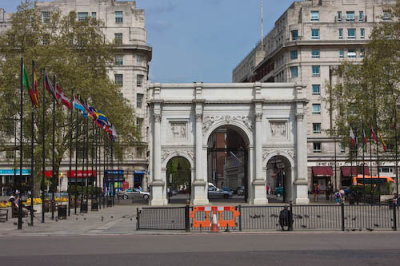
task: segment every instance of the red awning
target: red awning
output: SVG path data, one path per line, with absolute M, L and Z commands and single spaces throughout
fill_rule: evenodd
M 316 167 L 312 167 L 312 172 L 313 176 L 319 177 L 319 176 L 323 177 L 328 176 L 333 176 L 333 171 L 331 166 L 314 166 Z
M 86 171 L 78 170 L 77 172 L 77 176 L 74 170 L 72 171 L 67 171 L 67 177 L 70 178 L 74 178 L 79 177 L 77 178 L 86 177 L 95 177 L 96 175 L 96 171 L 88 170 L 89 171 L 85 170 Z
M 352 166 L 353 167 L 348 166 L 344 166 L 342 167 L 341 168 L 341 173 L 342 177 L 348 177 L 355 176 L 359 174 L 363 174 L 363 172 L 362 167 Z M 369 168 L 368 166 L 364 166 L 364 169 L 365 175 L 369 175 L 370 173 Z
M 45 171 L 45 177 L 48 178 L 52 178 L 53 172 L 54 171 Z M 40 173 L 40 176 L 42 176 L 43 172 L 42 170 Z

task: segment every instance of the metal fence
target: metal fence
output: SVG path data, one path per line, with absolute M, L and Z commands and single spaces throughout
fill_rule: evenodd
M 357 231 L 392 230 L 396 230 L 400 220 L 399 207 L 394 207 L 390 205 L 342 205 L 290 205 L 290 210 L 292 214 L 292 230 L 299 231 L 321 231 L 325 230 L 334 231 Z M 138 210 L 137 217 L 137 230 L 176 230 L 209 231 L 211 228 L 192 228 L 193 221 L 189 216 L 189 212 L 193 207 L 185 206 L 187 207 L 146 207 Z M 236 218 L 236 227 L 227 228 L 232 231 L 274 231 L 281 230 L 279 223 L 279 213 L 286 205 L 275 206 L 239 206 L 235 208 L 240 211 L 240 216 Z M 195 219 L 202 221 L 207 217 L 202 211 L 195 214 Z M 232 218 L 232 212 L 222 212 L 222 216 L 226 221 Z M 212 214 L 208 216 L 210 223 L 212 220 Z M 220 230 L 225 230 L 226 228 L 220 228 Z

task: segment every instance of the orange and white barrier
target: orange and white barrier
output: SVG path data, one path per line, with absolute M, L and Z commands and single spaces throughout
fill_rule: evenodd
M 189 217 L 192 218 L 192 228 L 211 228 L 211 232 L 219 232 L 219 227 L 223 228 L 236 227 L 236 219 L 241 213 L 232 206 L 202 206 L 200 207 L 193 207 L 193 211 L 190 211 Z M 223 218 L 224 216 L 224 212 L 232 212 L 231 219 L 228 220 Z M 198 219 L 199 217 L 204 219 Z M 210 222 L 210 217 L 212 219 Z

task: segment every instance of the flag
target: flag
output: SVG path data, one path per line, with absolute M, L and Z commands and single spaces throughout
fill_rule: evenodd
M 373 129 L 373 126 L 371 126 L 371 134 L 376 145 L 377 141 L 377 137 Z
M 97 119 L 96 111 L 97 111 L 94 107 L 90 106 L 88 106 L 90 112 L 89 113 L 90 116 L 95 122 Z
M 47 72 L 45 72 L 45 78 L 44 76 L 45 80 L 45 87 L 47 91 L 53 95 L 54 99 L 58 100 L 57 99 L 56 92 L 54 87 L 51 82 L 49 77 L 48 76 Z
M 56 83 L 56 95 L 58 102 L 59 102 L 65 106 L 70 110 L 72 109 L 72 105 L 71 102 L 64 94 L 61 87 L 60 87 L 58 83 Z
M 230 154 L 233 159 L 234 163 L 235 168 L 236 167 L 239 167 L 242 163 L 239 159 L 234 153 L 230 151 Z
M 108 130 L 109 130 L 110 139 L 113 141 L 115 141 L 115 139 L 117 136 L 117 134 L 115 128 L 111 123 L 110 126 Z
M 351 142 L 351 146 L 354 147 L 355 141 L 355 136 L 353 132 L 352 128 L 350 128 L 350 134 Z
M 104 124 L 104 125 L 108 124 L 108 119 L 106 115 L 102 112 L 100 110 L 96 110 L 96 113 L 95 111 L 97 118 L 98 122 Z
M 365 146 L 367 143 L 367 137 L 365 133 L 365 131 L 363 128 L 363 139 Z
M 24 65 L 23 66 L 23 85 L 26 90 L 27 90 L 29 95 L 31 99 L 32 105 L 35 105 L 33 106 L 37 107 L 39 106 L 38 101 L 38 97 L 36 97 L 34 90 L 30 85 L 29 81 L 29 77 L 26 69 Z M 34 84 L 37 92 L 37 88 L 36 73 L 34 69 L 34 75 L 35 77 Z
M 35 99 L 35 103 L 34 104 L 37 109 L 39 106 L 39 94 L 37 78 L 36 71 L 36 67 L 34 61 L 33 62 L 33 72 L 34 82 L 33 95 Z
M 385 143 L 380 132 L 378 130 L 378 135 L 379 137 L 384 150 L 386 153 L 387 148 Z
M 78 110 L 81 111 L 81 112 L 86 119 L 88 116 L 88 114 L 84 106 L 78 96 L 75 96 L 73 102 L 73 107 Z

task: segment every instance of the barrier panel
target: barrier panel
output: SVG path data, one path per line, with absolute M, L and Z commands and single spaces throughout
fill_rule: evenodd
M 197 230 L 197 229 L 204 230 L 210 230 L 212 223 L 212 219 L 214 212 L 217 216 L 217 225 L 222 229 L 238 229 L 238 217 L 240 216 L 240 212 L 236 210 L 236 207 L 230 206 L 203 206 L 199 207 L 194 207 L 190 213 L 190 217 L 192 222 L 191 225 L 192 229 Z

